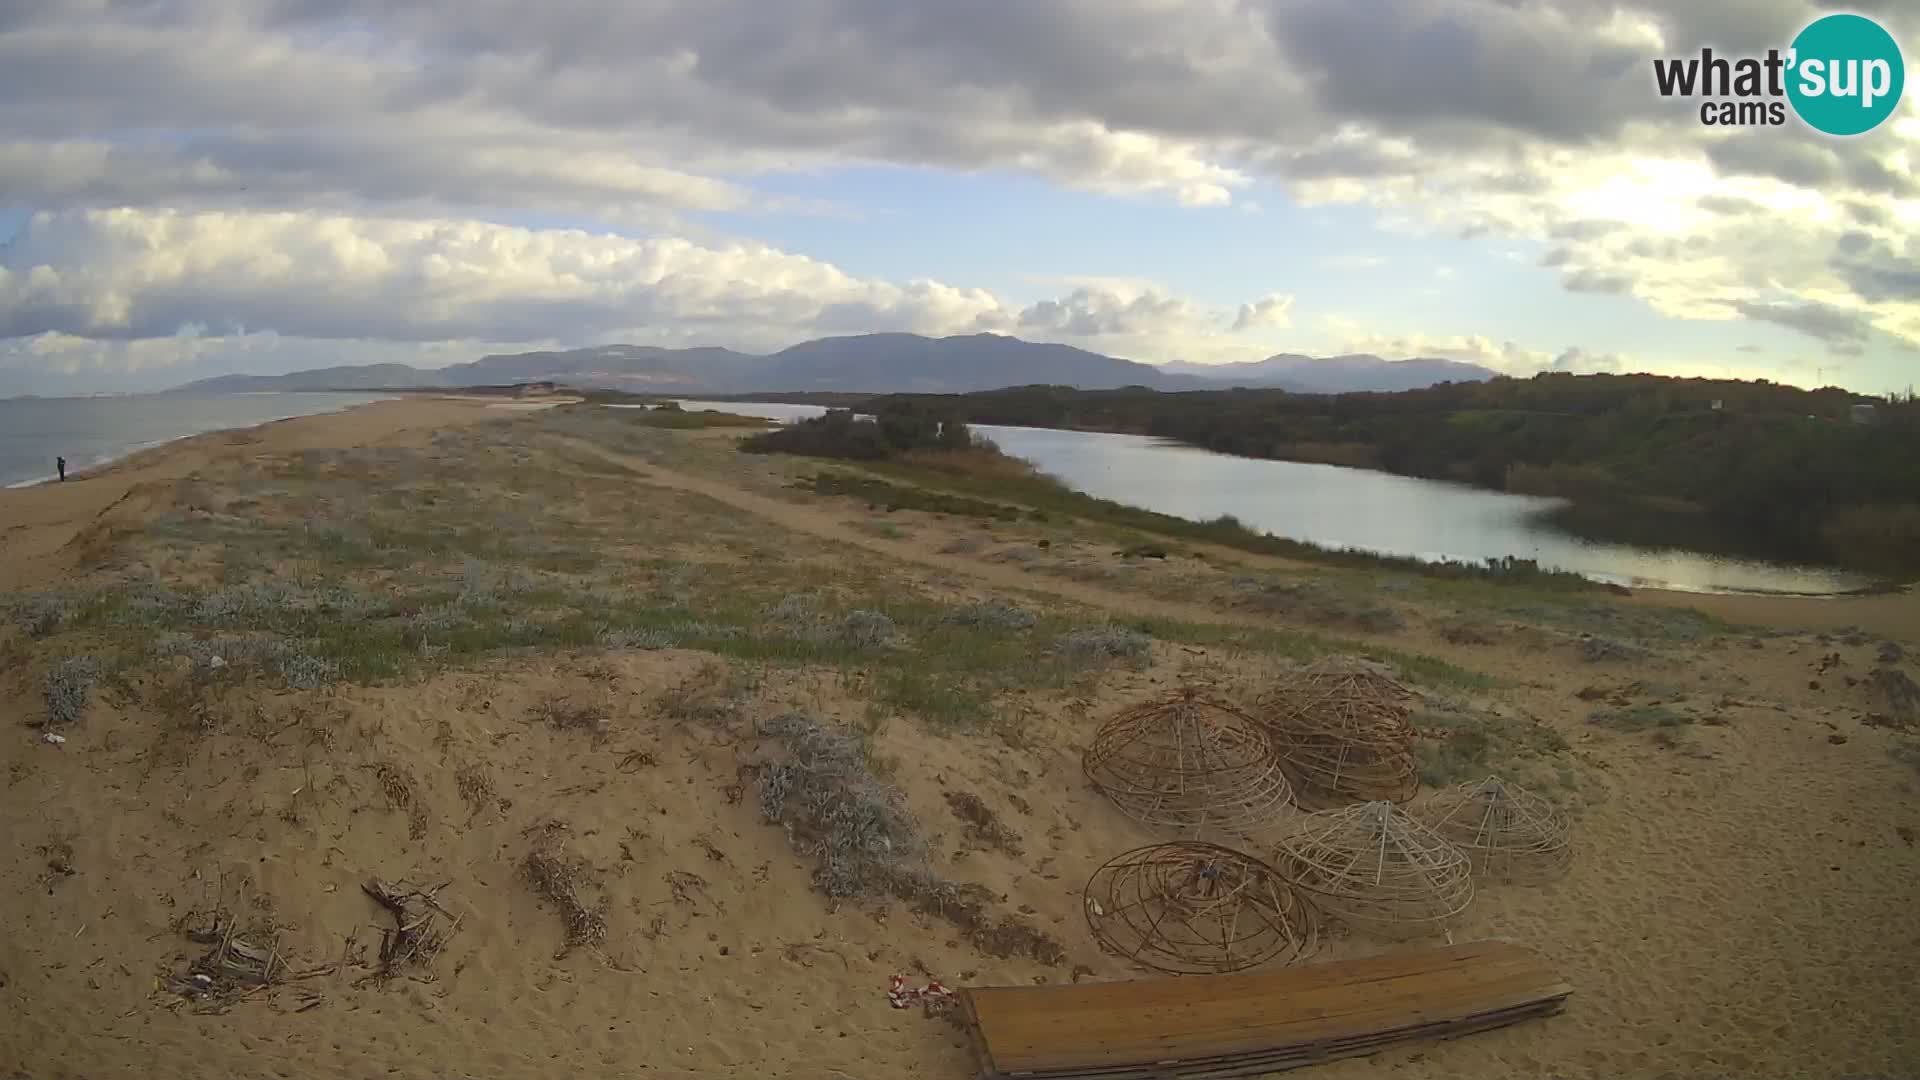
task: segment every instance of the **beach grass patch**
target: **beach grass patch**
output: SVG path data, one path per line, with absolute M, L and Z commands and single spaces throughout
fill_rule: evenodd
M 1629 706 L 1597 709 L 1588 716 L 1587 721 L 1590 725 L 1624 733 L 1636 733 L 1689 726 L 1695 723 L 1696 719 L 1660 704 L 1646 704 Z
M 1552 766 L 1552 771 L 1544 774 L 1565 781 L 1558 762 L 1570 748 L 1565 738 L 1551 727 L 1521 719 L 1464 711 L 1430 711 L 1415 716 L 1412 722 L 1419 735 L 1413 747 L 1420 782 L 1426 787 L 1440 787 L 1481 779 L 1489 775 L 1542 776 L 1541 766 Z

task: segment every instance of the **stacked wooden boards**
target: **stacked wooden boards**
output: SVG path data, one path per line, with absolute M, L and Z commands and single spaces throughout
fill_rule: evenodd
M 1555 976 L 1538 955 L 1514 943 L 1483 941 L 1273 971 L 1061 986 L 974 988 L 960 994 L 984 1077 L 1072 1080 L 1202 1080 L 1254 1076 L 1339 1058 L 1370 1054 L 1404 1042 L 1457 1036 L 1559 1011 L 1571 988 Z

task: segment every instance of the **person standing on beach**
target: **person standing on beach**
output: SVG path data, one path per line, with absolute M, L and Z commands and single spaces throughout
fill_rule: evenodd
M 66 478 L 66 459 L 62 456 L 57 456 L 57 468 L 60 482 L 64 482 Z

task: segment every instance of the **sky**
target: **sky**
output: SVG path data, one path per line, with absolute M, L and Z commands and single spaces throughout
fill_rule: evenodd
M 153 390 L 212 375 L 394 361 L 434 367 L 496 353 L 622 342 L 770 351 L 813 337 L 859 332 L 1007 333 L 1154 363 L 1252 361 L 1277 353 L 1433 356 L 1477 362 L 1504 373 L 1646 371 L 1895 392 L 1920 382 L 1920 94 L 1910 88 L 1890 119 L 1868 134 L 1836 139 L 1801 124 L 1717 129 L 1654 89 L 1654 57 L 1764 54 L 1829 9 L 1869 14 L 1920 56 L 1920 3 L 1864 0 L 1839 9 L 1796 0 L 817 0 L 371 0 L 0 0 L 0 395 Z

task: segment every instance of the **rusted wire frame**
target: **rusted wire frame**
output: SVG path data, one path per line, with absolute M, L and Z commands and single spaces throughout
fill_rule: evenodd
M 1221 846 L 1197 842 L 1173 842 L 1134 849 L 1111 860 L 1092 875 L 1085 889 L 1085 911 L 1091 933 L 1109 951 L 1160 971 L 1176 974 L 1220 973 L 1240 970 L 1273 960 L 1289 964 L 1310 956 L 1318 946 L 1318 924 L 1312 908 L 1272 867 L 1254 857 Z
M 1267 731 L 1255 719 L 1222 701 L 1190 687 L 1169 698 L 1136 706 L 1117 714 L 1100 728 L 1082 761 L 1089 780 L 1128 815 L 1144 823 L 1191 831 L 1211 827 L 1234 832 L 1266 825 L 1286 812 L 1292 792 Z
M 1465 910 L 1474 896 L 1469 858 L 1457 847 L 1389 802 L 1378 801 L 1302 816 L 1293 832 L 1280 842 L 1274 866 L 1326 912 L 1362 930 L 1422 929 L 1444 923 Z
M 1528 883 L 1549 880 L 1565 872 L 1571 863 L 1570 823 L 1565 815 L 1549 801 L 1495 775 L 1439 790 L 1416 807 L 1416 817 L 1467 854 L 1476 874 L 1505 881 Z
M 1311 809 L 1323 809 L 1370 801 L 1408 802 L 1418 792 L 1418 777 L 1410 746 L 1417 734 L 1409 721 L 1408 691 L 1394 680 L 1372 672 L 1331 667 L 1311 667 L 1262 694 L 1256 707 L 1277 749 L 1299 805 Z

